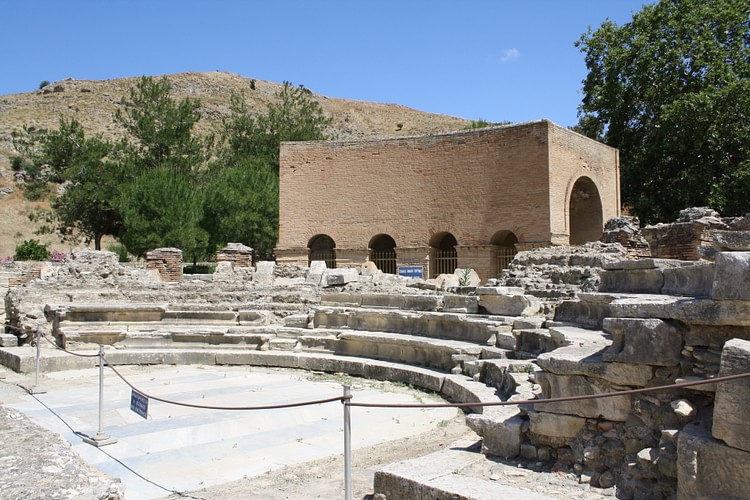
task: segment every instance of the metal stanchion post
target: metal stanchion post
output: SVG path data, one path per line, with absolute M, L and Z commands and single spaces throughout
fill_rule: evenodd
M 351 395 L 351 385 L 343 385 L 343 392 L 345 399 L 343 400 L 344 410 L 344 455 L 345 477 L 345 500 L 352 500 L 352 465 L 351 442 L 351 418 L 349 402 L 349 398 Z
M 104 349 L 103 345 L 100 345 L 99 352 L 99 396 L 98 419 L 98 432 L 92 437 L 84 437 L 83 441 L 89 444 L 99 447 L 111 444 L 116 443 L 117 439 L 111 437 L 103 431 L 103 410 L 104 388 Z
M 40 366 L 40 359 L 41 355 L 40 350 L 41 339 L 40 330 L 38 326 L 35 331 L 36 352 L 35 353 L 35 380 L 34 389 L 38 388 L 39 384 Z

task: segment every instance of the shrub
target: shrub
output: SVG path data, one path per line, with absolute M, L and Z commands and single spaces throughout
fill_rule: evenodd
M 118 260 L 122 263 L 126 262 L 130 262 L 130 257 L 125 246 L 121 244 L 117 243 L 112 243 L 114 244 L 110 244 L 105 248 L 109 251 L 114 253 L 118 255 Z
M 49 81 L 45 80 L 44 80 L 40 82 L 38 88 L 41 89 L 49 85 L 50 83 Z
M 36 261 L 48 260 L 50 253 L 45 244 L 41 244 L 38 240 L 26 240 L 16 246 L 15 253 L 15 259 L 23 261 L 27 260 Z

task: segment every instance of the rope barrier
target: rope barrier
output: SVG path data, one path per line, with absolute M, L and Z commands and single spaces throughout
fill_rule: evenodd
M 323 404 L 336 401 L 351 407 L 379 408 L 461 408 L 547 404 L 591 400 L 641 394 L 731 381 L 750 377 L 750 372 L 700 380 L 688 381 L 666 385 L 596 394 L 527 400 L 460 403 L 379 403 L 355 402 L 352 395 L 334 397 L 315 400 L 267 405 L 239 406 L 225 406 L 205 405 L 176 401 L 149 394 L 135 386 L 110 363 L 103 354 L 85 354 L 72 352 L 58 346 L 48 338 L 46 334 L 40 335 L 59 350 L 68 354 L 81 357 L 101 357 L 104 364 L 108 367 L 129 387 L 143 396 L 153 400 L 173 405 L 201 409 L 236 411 L 248 411 L 282 409 Z
M 244 406 L 219 406 L 205 405 L 181 402 L 155 396 L 149 394 L 136 387 L 129 381 L 103 357 L 105 363 L 125 384 L 138 393 L 150 399 L 173 405 L 187 407 L 202 409 L 238 411 L 268 410 L 289 408 L 307 406 L 327 403 L 337 401 L 344 402 L 352 397 L 340 396 L 316 400 L 270 405 Z
M 405 403 L 401 404 L 377 403 L 360 403 L 351 401 L 344 404 L 354 407 L 383 408 L 429 408 L 452 407 L 475 407 L 544 404 L 607 398 L 668 390 L 735 380 L 750 377 L 750 372 L 740 374 L 736 374 L 708 379 L 684 382 L 667 385 L 636 389 L 596 394 L 541 399 L 508 401 L 467 403 Z
M 69 354 L 80 357 L 89 358 L 99 357 L 99 354 L 85 354 L 73 352 L 59 346 L 52 340 L 47 337 L 46 333 L 41 335 L 42 339 L 43 338 L 49 343 L 56 349 Z

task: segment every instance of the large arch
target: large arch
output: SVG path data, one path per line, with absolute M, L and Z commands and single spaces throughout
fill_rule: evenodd
M 313 261 L 325 261 L 328 268 L 336 268 L 336 248 L 334 240 L 329 236 L 325 234 L 318 234 L 310 239 L 308 243 L 308 266 Z
M 578 245 L 591 241 L 597 241 L 601 238 L 603 230 L 602 204 L 598 189 L 594 182 L 588 177 L 581 177 L 574 184 L 570 194 L 568 211 L 569 217 L 569 244 Z
M 396 241 L 390 235 L 386 234 L 378 234 L 372 238 L 368 244 L 368 254 L 369 260 L 373 262 L 382 272 L 390 274 L 396 274 L 397 266 Z
M 516 245 L 518 242 L 518 238 L 512 231 L 506 230 L 500 230 L 495 233 L 489 242 L 493 247 L 493 259 L 494 273 L 498 278 L 501 272 L 508 267 L 513 258 L 517 253 Z
M 456 247 L 458 243 L 455 237 L 450 232 L 441 232 L 435 234 L 430 240 L 430 277 L 433 278 L 441 274 L 450 274 L 454 273 L 457 267 L 457 252 Z

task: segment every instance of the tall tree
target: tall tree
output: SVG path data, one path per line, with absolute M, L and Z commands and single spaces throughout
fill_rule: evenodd
M 741 215 L 750 209 L 750 126 L 750 15 L 750 4 L 745 0 L 663 0 L 645 7 L 629 23 L 619 26 L 609 21 L 583 35 L 576 45 L 584 52 L 588 73 L 583 83 L 584 96 L 579 111 L 579 130 L 593 137 L 602 133 L 604 142 L 621 150 L 622 200 L 645 222 L 674 219 L 680 209 L 692 206 L 710 205 L 725 215 Z
M 218 156 L 220 160 L 210 169 L 205 190 L 204 220 L 203 225 L 210 235 L 211 248 L 217 248 L 229 242 L 240 242 L 250 246 L 262 254 L 270 254 L 276 242 L 278 230 L 278 188 L 279 146 L 282 141 L 322 140 L 327 138 L 326 129 L 331 122 L 318 103 L 314 100 L 310 91 L 301 86 L 295 87 L 285 81 L 283 86 L 276 94 L 276 101 L 268 105 L 265 114 L 254 114 L 247 106 L 242 95 L 233 95 L 231 103 L 231 116 L 224 122 L 222 132 L 223 143 Z
M 115 111 L 115 119 L 127 132 L 135 166 L 143 170 L 148 170 L 162 167 L 176 169 L 186 172 L 192 172 L 202 164 L 205 158 L 203 143 L 194 133 L 194 127 L 200 118 L 200 100 L 187 98 L 177 101 L 171 96 L 171 84 L 166 77 L 155 79 L 151 77 L 142 77 L 135 86 L 130 89 L 128 99 L 123 99 L 124 108 Z
M 231 102 L 232 115 L 224 122 L 223 133 L 225 141 L 225 161 L 232 163 L 238 160 L 242 161 L 247 158 L 267 158 L 278 170 L 279 146 L 281 142 L 290 141 L 324 140 L 328 138 L 326 131 L 332 120 L 327 116 L 318 102 L 314 100 L 311 92 L 302 86 L 295 87 L 289 82 L 284 82 L 281 89 L 275 95 L 276 101 L 269 103 L 265 114 L 254 114 L 248 108 L 242 95 L 233 95 Z
M 175 247 L 181 249 L 184 255 L 194 261 L 206 255 L 208 236 L 206 232 L 200 225 L 203 216 L 202 193 L 188 175 L 178 169 L 162 168 L 155 168 L 144 173 L 128 185 L 119 199 L 118 208 L 123 220 L 123 226 L 120 238 L 130 253 L 140 256 L 153 249 L 163 247 Z

